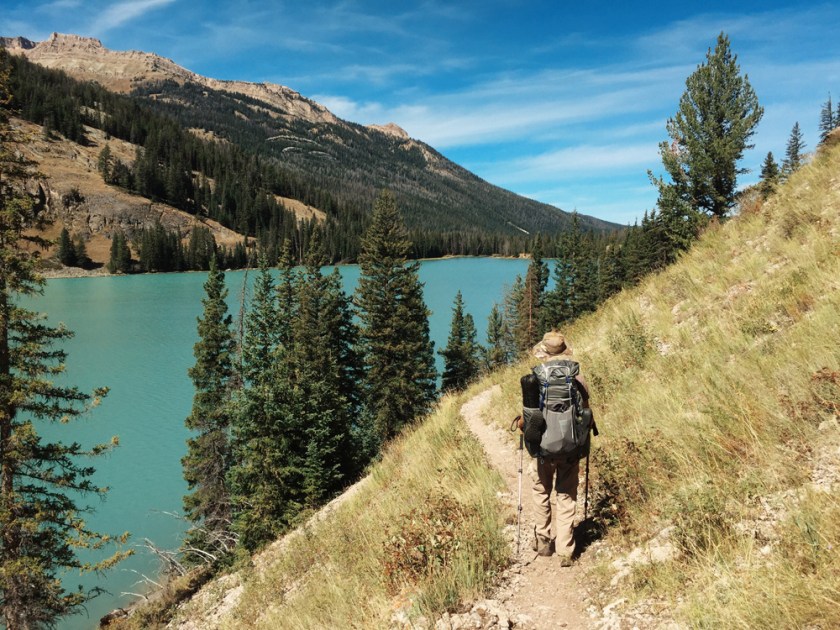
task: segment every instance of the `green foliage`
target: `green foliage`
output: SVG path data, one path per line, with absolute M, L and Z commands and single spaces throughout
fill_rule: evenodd
M 506 340 L 509 336 L 504 318 L 497 304 L 494 304 L 488 317 L 487 336 L 487 344 L 483 351 L 484 368 L 488 371 L 492 371 L 510 362 L 513 357 Z
M 453 309 L 453 314 L 447 346 L 438 352 L 444 359 L 444 370 L 442 376 L 442 391 L 457 391 L 465 388 L 479 373 L 481 349 L 476 340 L 476 330 L 472 316 L 464 312 L 463 295 L 458 291 L 455 298 Z
M 408 585 L 415 586 L 422 581 L 447 572 L 457 555 L 466 549 L 465 541 L 470 535 L 470 530 L 464 524 L 475 517 L 469 513 L 470 508 L 445 495 L 435 494 L 427 498 L 419 508 L 414 508 L 402 517 L 393 528 L 387 527 L 385 549 L 382 561 L 385 579 L 391 594 L 397 594 Z
M 112 236 L 109 261 L 107 267 L 110 273 L 129 273 L 132 268 L 131 252 L 125 236 L 122 231 L 115 231 Z
M 746 76 L 741 76 L 736 56 L 731 52 L 728 37 L 722 32 L 718 37 L 715 49 L 707 52 L 705 64 L 701 64 L 686 80 L 686 91 L 681 97 L 677 114 L 667 122 L 667 132 L 672 141 L 659 144 L 663 165 L 672 182 L 653 180 L 660 192 L 659 209 L 667 215 L 676 214 L 675 221 L 692 220 L 690 212 L 702 212 L 721 217 L 726 216 L 734 205 L 737 174 L 742 172 L 737 165 L 745 150 L 752 147 L 748 142 L 763 114 L 763 110 Z
M 432 342 L 429 337 L 428 310 L 423 300 L 421 283 L 418 278 L 418 264 L 406 262 L 411 245 L 392 193 L 383 190 L 375 204 L 370 226 L 363 240 L 360 261 L 361 274 L 356 296 L 361 324 L 361 339 L 365 370 L 366 406 L 381 441 L 389 440 L 405 425 L 425 415 L 435 399 L 435 368 Z
M 838 124 L 833 109 L 830 93 L 827 100 L 823 105 L 820 112 L 819 133 L 820 131 L 819 140 L 820 144 L 824 143 L 827 140 L 828 136 Z
M 59 261 L 66 266 L 76 266 L 76 253 L 69 233 L 66 228 L 62 228 L 59 238 L 57 256 Z
M 226 477 L 230 463 L 228 434 L 232 415 L 231 398 L 233 385 L 235 344 L 231 329 L 232 319 L 227 312 L 224 273 L 217 269 L 214 258 L 204 286 L 206 295 L 202 301 L 204 308 L 203 315 L 198 318 L 198 340 L 194 347 L 195 365 L 187 371 L 195 387 L 192 409 L 184 424 L 195 433 L 187 441 L 187 454 L 182 460 L 184 476 L 190 491 L 184 498 L 184 509 L 187 517 L 193 524 L 184 546 L 187 554 L 193 553 L 199 560 L 217 562 L 232 550 L 230 497 Z
M 793 126 L 786 148 L 785 158 L 781 169 L 783 177 L 787 178 L 801 167 L 803 159 L 803 152 L 806 147 L 798 121 Z
M 0 50 L 0 594 L 0 613 L 5 628 L 53 627 L 60 618 L 82 610 L 85 602 L 100 593 L 99 589 L 66 589 L 61 580 L 63 571 L 104 571 L 129 554 L 119 552 L 93 564 L 80 561 L 77 549 L 105 549 L 109 544 L 126 542 L 127 534 L 115 538 L 89 530 L 82 515 L 91 508 L 77 502 L 84 496 L 103 498 L 107 490 L 92 483 L 93 468 L 78 461 L 106 453 L 118 440 L 85 448 L 79 443 L 43 442 L 38 430 L 44 423 L 68 422 L 87 412 L 108 392 L 106 387 L 87 394 L 75 387 L 55 384 L 63 373 L 66 354 L 59 346 L 73 334 L 61 326 L 54 328 L 45 323 L 45 316 L 18 306 L 20 296 L 39 294 L 44 284 L 36 269 L 40 250 L 51 244 L 29 232 L 44 225 L 31 200 L 23 191 L 32 166 L 21 158 L 16 146 L 20 142 L 9 127 L 9 61 L 7 52 Z
M 761 175 L 761 180 L 759 186 L 759 190 L 763 198 L 767 199 L 774 191 L 779 182 L 781 172 L 778 165 L 775 161 L 772 152 L 769 151 L 762 166 Z

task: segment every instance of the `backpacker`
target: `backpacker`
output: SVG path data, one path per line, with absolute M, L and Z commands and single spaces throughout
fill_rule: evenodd
M 530 454 L 534 457 L 580 459 L 587 455 L 589 447 L 589 438 L 592 427 L 592 413 L 583 413 L 582 397 L 575 377 L 579 372 L 579 363 L 566 359 L 555 359 L 533 368 L 533 374 L 522 378 L 526 443 Z M 531 407 L 535 401 L 534 386 L 539 386 L 538 407 Z M 532 394 L 525 396 L 526 388 L 531 390 Z

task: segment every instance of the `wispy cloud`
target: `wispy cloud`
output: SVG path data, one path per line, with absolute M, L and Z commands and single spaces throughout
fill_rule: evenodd
M 105 10 L 93 23 L 90 28 L 91 32 L 98 34 L 103 34 L 134 19 L 142 16 L 150 11 L 172 4 L 176 0 L 130 0 L 113 5 Z

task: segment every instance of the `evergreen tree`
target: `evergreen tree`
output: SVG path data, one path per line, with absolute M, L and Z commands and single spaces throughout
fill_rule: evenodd
M 505 336 L 505 346 L 510 357 L 515 357 L 529 349 L 526 336 L 522 334 L 522 313 L 528 310 L 523 307 L 526 303 L 525 296 L 526 290 L 522 276 L 517 276 L 513 284 L 505 293 L 503 301 L 503 312 L 502 316 L 504 324 L 503 329 Z
M 306 265 L 298 291 L 298 312 L 292 326 L 294 341 L 291 363 L 294 371 L 293 381 L 301 403 L 296 415 L 301 424 L 301 437 L 306 449 L 303 470 L 303 493 L 308 506 L 315 507 L 339 491 L 348 477 L 356 468 L 352 443 L 353 423 L 359 412 L 360 397 L 356 389 L 360 381 L 359 364 L 355 355 L 356 333 L 349 302 L 342 290 L 340 276 L 335 273 L 325 277 L 320 269 L 326 261 L 319 230 L 315 230 L 309 244 Z
M 253 299 L 245 317 L 241 369 L 243 387 L 237 396 L 236 412 L 233 419 L 232 438 L 233 461 L 229 475 L 234 513 L 234 528 L 243 547 L 251 551 L 273 539 L 283 531 L 302 507 L 301 493 L 303 457 L 300 451 L 300 425 L 296 412 L 299 406 L 299 399 L 292 388 L 289 361 L 290 348 L 281 342 L 281 327 L 289 324 L 278 317 L 277 295 L 266 259 L 262 256 Z
M 111 183 L 112 181 L 113 156 L 109 145 L 107 143 L 100 152 L 97 161 L 97 168 L 106 183 Z
M 554 289 L 545 296 L 544 330 L 549 330 L 588 312 L 594 310 L 597 301 L 598 281 L 595 271 L 597 262 L 593 253 L 593 246 L 581 229 L 578 215 L 574 212 L 572 228 L 560 236 L 559 252 L 554 269 Z
M 73 247 L 75 262 L 75 266 L 86 268 L 90 265 L 91 262 L 88 256 L 84 239 L 79 233 L 74 240 Z
M 64 266 L 76 266 L 76 252 L 68 230 L 64 227 L 61 231 L 58 242 L 58 247 L 57 258 Z
M 192 410 L 184 423 L 195 433 L 187 442 L 187 454 L 182 460 L 184 476 L 190 491 L 184 498 L 184 507 L 187 518 L 193 523 L 185 542 L 185 552 L 197 554 L 202 560 L 219 561 L 232 549 L 230 496 L 226 479 L 229 463 L 229 445 L 228 434 L 232 416 L 231 390 L 234 373 L 233 357 L 235 346 L 231 329 L 232 319 L 227 310 L 224 273 L 217 269 L 214 257 L 204 287 L 206 295 L 202 302 L 204 307 L 203 316 L 198 318 L 198 341 L 194 346 L 195 365 L 187 371 L 195 387 Z
M 806 146 L 798 122 L 796 122 L 793 127 L 786 148 L 785 158 L 782 167 L 782 176 L 786 178 L 799 169 L 802 164 L 803 156 L 802 152 Z
M 109 260 L 107 267 L 110 273 L 127 273 L 131 271 L 131 252 L 123 232 L 117 231 L 112 236 Z
M 686 80 L 686 90 L 681 98 L 677 114 L 667 122 L 667 131 L 672 141 L 659 144 L 663 165 L 672 182 L 667 183 L 660 179 L 653 179 L 659 190 L 659 206 L 668 227 L 681 232 L 683 223 L 692 221 L 697 211 L 723 217 L 734 207 L 737 175 L 744 172 L 737 165 L 745 150 L 752 147 L 748 142 L 764 112 L 746 75 L 741 76 L 736 56 L 731 52 L 729 38 L 722 32 L 718 37 L 715 49 L 707 52 L 706 63 L 699 66 Z
M 478 374 L 480 349 L 476 340 L 476 332 L 473 317 L 469 314 L 465 314 L 462 293 L 458 291 L 455 298 L 453 309 L 453 314 L 447 346 L 438 352 L 444 359 L 444 370 L 442 376 L 442 390 L 447 391 L 458 391 L 465 388 Z
M 836 126 L 835 116 L 834 115 L 830 93 L 827 100 L 824 104 L 821 110 L 819 127 L 820 137 L 820 144 L 824 143 L 829 135 Z
M 516 333 L 523 348 L 531 348 L 542 336 L 543 322 L 544 318 L 543 309 L 544 294 L 549 276 L 548 265 L 542 260 L 542 245 L 539 237 L 535 243 L 532 253 L 531 260 L 524 279 L 524 289 L 518 323 L 516 327 Z
M 494 304 L 488 317 L 487 338 L 487 345 L 484 351 L 484 363 L 487 370 L 491 371 L 510 362 L 511 356 L 506 340 L 508 336 L 503 316 L 497 304 Z
M 762 167 L 761 174 L 761 181 L 759 185 L 759 190 L 763 198 L 766 199 L 773 193 L 778 183 L 780 175 L 780 170 L 773 157 L 772 152 L 768 152 Z
M 102 498 L 107 490 L 91 482 L 92 466 L 79 464 L 80 459 L 103 454 L 115 443 L 84 448 L 80 443 L 43 442 L 38 430 L 44 424 L 71 421 L 95 405 L 108 389 L 97 389 L 91 396 L 69 385 L 58 385 L 53 381 L 63 372 L 66 354 L 58 345 L 73 335 L 63 327 L 48 327 L 44 316 L 19 306 L 21 297 L 41 293 L 44 282 L 37 272 L 38 250 L 51 244 L 30 231 L 44 227 L 43 215 L 36 212 L 31 199 L 22 192 L 30 166 L 19 157 L 18 140 L 9 126 L 9 60 L 7 52 L 0 50 L 0 611 L 3 626 L 10 629 L 54 627 L 60 618 L 78 611 L 101 590 L 70 589 L 61 579 L 63 571 L 102 571 L 114 565 L 127 554 L 118 553 L 92 564 L 80 561 L 76 549 L 101 549 L 113 542 L 124 542 L 128 535 L 112 538 L 89 530 L 82 515 L 91 509 L 78 503 L 83 496 Z
M 361 338 L 365 366 L 366 404 L 380 440 L 384 441 L 394 436 L 402 426 L 426 414 L 435 400 L 435 373 L 433 345 L 429 337 L 428 310 L 423 300 L 421 284 L 418 277 L 419 264 L 406 262 L 411 246 L 392 192 L 383 191 L 375 202 L 370 225 L 363 239 L 360 260 L 361 274 L 356 296 L 361 324 Z

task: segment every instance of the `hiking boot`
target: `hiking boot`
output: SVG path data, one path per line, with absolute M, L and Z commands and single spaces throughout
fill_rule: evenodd
M 538 537 L 534 539 L 532 545 L 532 549 L 540 556 L 551 556 L 554 552 L 553 545 L 553 541 L 544 539 Z
M 558 555 L 560 567 L 571 567 L 573 564 L 573 558 L 568 555 Z

